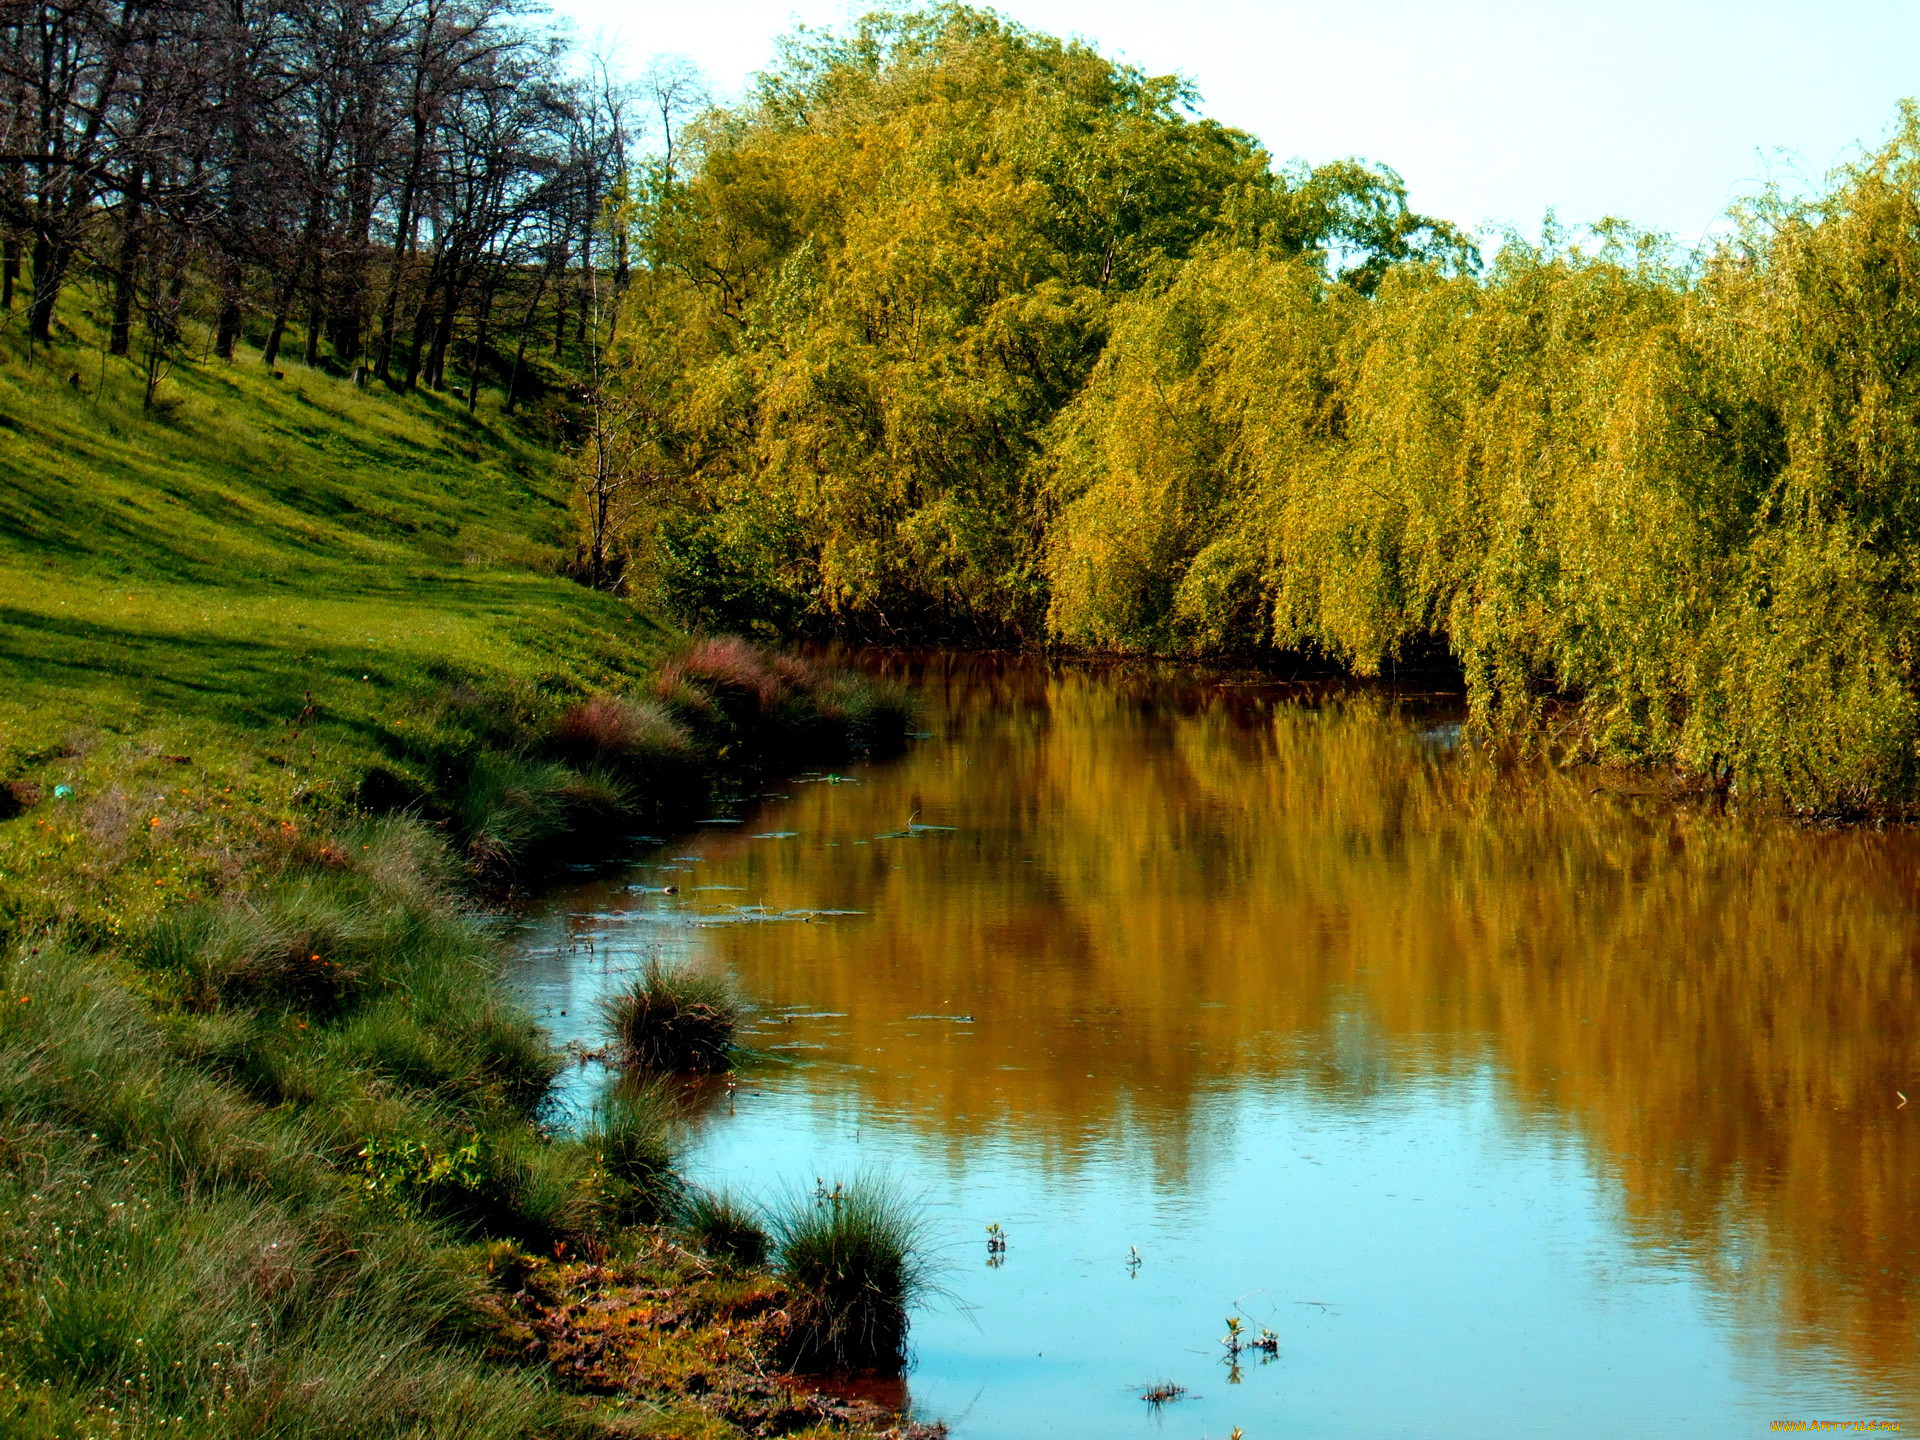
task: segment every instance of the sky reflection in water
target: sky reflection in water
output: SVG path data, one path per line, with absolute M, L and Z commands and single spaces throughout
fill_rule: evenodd
M 913 1403 L 967 1440 L 1038 1436 L 1442 1437 L 1761 1434 L 1772 1419 L 1920 1419 L 1916 1103 L 1914 968 L 1920 836 L 1821 832 L 1717 816 L 1584 770 L 1494 766 L 1457 746 L 1446 701 L 1293 687 L 1205 672 L 941 657 L 884 662 L 919 681 L 931 738 L 898 761 L 849 768 L 857 783 L 780 783 L 736 825 L 703 825 L 630 872 L 564 893 L 528 923 L 517 975 L 559 1038 L 593 1038 L 593 997 L 655 953 L 723 967 L 761 1011 L 751 1040 L 769 1054 L 696 1120 L 688 1165 L 697 1180 L 752 1195 L 881 1170 L 927 1198 L 947 1292 L 915 1319 Z M 1237 1381 L 1218 1342 L 1235 1311 L 1281 1335 L 1277 1361 L 1244 1354 Z M 1191 1392 L 1156 1414 L 1137 1394 L 1163 1379 Z M 986 1224 L 1006 1227 L 1005 1264 L 988 1267 Z M 569 1081 L 577 1099 L 600 1080 L 586 1068 Z

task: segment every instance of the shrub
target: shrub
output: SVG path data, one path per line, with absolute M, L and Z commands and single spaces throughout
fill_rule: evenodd
M 896 1370 L 904 1363 L 909 1307 L 925 1288 L 925 1275 L 917 1252 L 922 1246 L 924 1222 L 908 1203 L 871 1178 L 832 1191 L 795 1197 L 776 1207 L 770 1218 L 780 1276 L 793 1290 L 790 1360 L 799 1368 L 876 1368 Z
M 626 1064 L 646 1070 L 711 1072 L 727 1068 L 737 1025 L 738 1005 L 730 990 L 723 981 L 688 970 L 671 968 L 656 958 L 649 961 L 637 981 L 602 1002 L 603 1017 Z

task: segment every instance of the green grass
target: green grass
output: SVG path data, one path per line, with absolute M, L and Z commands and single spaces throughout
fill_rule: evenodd
M 98 330 L 76 310 L 71 338 L 28 363 L 17 329 L 0 334 L 0 783 L 42 797 L 37 826 L 0 828 L 0 915 L 91 919 L 86 895 L 40 882 L 47 873 L 144 869 L 160 891 L 213 887 L 233 837 L 215 834 L 222 807 L 279 820 L 348 798 L 361 775 L 379 765 L 430 788 L 438 757 L 469 745 L 491 719 L 458 713 L 460 695 L 487 697 L 468 711 L 536 708 L 550 697 L 615 685 L 645 670 L 668 632 L 626 602 L 582 588 L 559 573 L 572 545 L 567 499 L 550 452 L 483 403 L 475 417 L 444 396 L 399 397 L 284 360 L 277 381 L 244 346 L 234 361 L 183 363 L 163 387 L 164 409 L 142 410 L 140 377 L 128 361 L 101 360 Z M 132 833 L 143 825 L 166 832 L 156 855 Z M 74 792 L 61 807 L 45 803 L 57 784 Z
M 828 1192 L 794 1196 L 775 1207 L 770 1217 L 778 1274 L 793 1289 L 792 1361 L 801 1368 L 899 1370 L 904 1364 L 909 1305 L 925 1291 L 924 1222 L 918 1210 L 878 1180 L 867 1177 Z
M 412 685 L 450 666 L 498 676 L 591 675 L 627 659 L 621 642 L 645 643 L 652 629 L 628 607 L 555 576 L 570 547 L 569 513 L 548 452 L 483 409 L 477 419 L 441 396 L 398 397 L 290 363 L 276 382 L 253 357 L 183 366 L 168 383 L 180 402 L 165 417 L 141 410 L 137 374 L 123 361 L 98 369 L 85 328 L 71 349 L 27 367 L 14 346 L 0 353 L 0 612 L 6 619 L 0 662 L 11 709 L 2 755 L 33 748 L 32 725 L 62 722 L 79 706 L 108 724 L 164 710 L 176 716 L 275 724 L 299 714 L 310 688 L 330 723 L 375 730 L 386 721 L 381 690 Z M 70 366 L 83 375 L 83 390 L 62 383 Z
M 605 1435 L 593 1403 L 559 1395 L 552 1372 L 501 1356 L 500 1305 L 534 1255 L 609 1254 L 683 1207 L 663 1093 L 619 1090 L 575 1137 L 550 1133 L 543 1108 L 561 1057 L 499 984 L 500 930 L 479 904 L 539 878 L 542 864 L 697 802 L 720 765 L 846 750 L 904 724 L 897 701 L 728 641 L 689 646 L 632 606 L 564 578 L 570 519 L 551 453 L 483 408 L 477 419 L 435 396 L 394 397 L 288 363 L 277 380 L 250 354 L 180 367 L 158 411 L 143 411 L 134 370 L 101 357 L 85 318 L 65 343 L 31 363 L 0 320 L 0 1432 L 27 1437 L 343 1440 L 388 1436 L 549 1437 Z M 769 704 L 727 689 L 745 674 Z
M 739 1002 L 723 980 L 682 967 L 671 967 L 655 957 L 632 983 L 614 992 L 602 1002 L 602 1016 L 621 1063 L 638 1071 L 679 1072 L 715 1072 L 729 1068 L 739 1016 Z
M 486 1274 L 459 1242 L 493 1235 L 537 1245 L 591 1222 L 596 1196 L 589 1157 L 577 1147 L 542 1145 L 528 1112 L 553 1061 L 522 1021 L 494 1004 L 447 1005 L 491 971 L 486 927 L 406 862 L 419 839 L 391 826 L 346 865 L 291 876 L 267 916 L 240 900 L 157 931 L 136 961 L 154 980 L 155 1006 L 109 960 L 77 950 L 14 945 L 0 959 L 0 1429 L 24 1437 L 135 1435 L 349 1437 L 452 1433 L 499 1437 L 557 1433 L 565 1414 L 539 1378 L 488 1363 L 478 1322 Z M 285 960 L 330 953 L 360 978 L 341 994 L 288 980 Z M 222 982 L 238 973 L 249 1001 L 242 1004 Z M 405 1004 L 405 1022 L 381 1015 L 395 1001 Z

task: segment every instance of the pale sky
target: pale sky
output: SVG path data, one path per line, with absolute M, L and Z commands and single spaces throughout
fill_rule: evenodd
M 1180 5 L 1133 0 L 1016 0 L 994 7 L 1031 28 L 1082 38 L 1153 73 L 1180 72 L 1199 86 L 1202 112 L 1256 134 L 1276 157 L 1322 161 L 1353 155 L 1391 165 L 1407 179 L 1414 207 L 1472 227 L 1514 224 L 1531 235 L 1549 207 L 1570 225 L 1614 215 L 1695 243 L 1733 200 L 1772 178 L 1799 186 L 1886 137 L 1901 97 L 1920 95 L 1920 1 L 1842 0 L 1827 4 L 1765 0 L 1632 0 L 1604 5 L 1515 0 L 1320 0 L 1192 0 Z M 584 42 L 604 36 L 636 71 L 656 52 L 688 56 L 724 96 L 771 60 L 774 38 L 797 22 L 829 27 L 872 7 L 838 0 L 549 0 Z

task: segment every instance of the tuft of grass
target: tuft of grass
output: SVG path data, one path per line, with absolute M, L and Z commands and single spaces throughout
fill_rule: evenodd
M 559 762 L 534 758 L 512 752 L 482 751 L 472 756 L 467 771 L 450 785 L 453 818 L 474 869 L 485 875 L 502 875 L 517 868 L 542 847 L 550 844 L 567 832 L 569 790 L 576 778 L 575 772 Z
M 917 719 L 916 710 L 910 692 L 902 684 L 857 672 L 841 671 L 828 674 L 816 690 L 816 703 L 829 729 L 846 734 L 851 749 L 875 755 L 895 753 L 902 748 Z
M 714 1192 L 696 1189 L 690 1192 L 683 1203 L 679 1217 L 679 1228 L 689 1241 L 707 1255 L 741 1267 L 756 1267 L 765 1263 L 772 1246 L 772 1240 L 765 1223 L 753 1208 L 724 1191 Z
M 615 1217 L 622 1223 L 655 1222 L 673 1211 L 681 1201 L 681 1185 L 675 1170 L 674 1126 L 676 1117 L 672 1098 L 660 1080 L 621 1083 L 602 1096 L 575 1141 L 592 1156 L 606 1183 L 607 1197 Z
M 925 1290 L 927 1281 L 922 1257 L 925 1224 L 913 1205 L 879 1181 L 869 1178 L 787 1199 L 769 1215 L 778 1272 L 793 1292 L 790 1360 L 800 1369 L 878 1369 L 894 1371 L 904 1366 L 909 1307 Z
M 690 735 L 657 700 L 636 700 L 616 695 L 599 695 L 573 705 L 564 712 L 554 729 L 554 742 L 562 754 L 578 763 L 613 761 L 624 766 L 643 766 L 685 762 L 697 752 Z
M 738 1004 L 729 987 L 719 979 L 684 968 L 671 967 L 657 958 L 649 961 L 636 981 L 602 1001 L 603 1018 L 624 1063 L 638 1069 L 665 1072 L 713 1072 L 728 1068 L 738 1021 Z
M 912 705 L 905 689 L 880 679 L 826 667 L 801 657 L 770 652 L 737 636 L 695 638 L 664 658 L 656 671 L 652 697 L 690 734 L 714 749 L 746 750 L 759 765 L 789 763 L 803 758 L 826 759 L 853 753 L 885 753 L 901 748 L 912 725 Z

